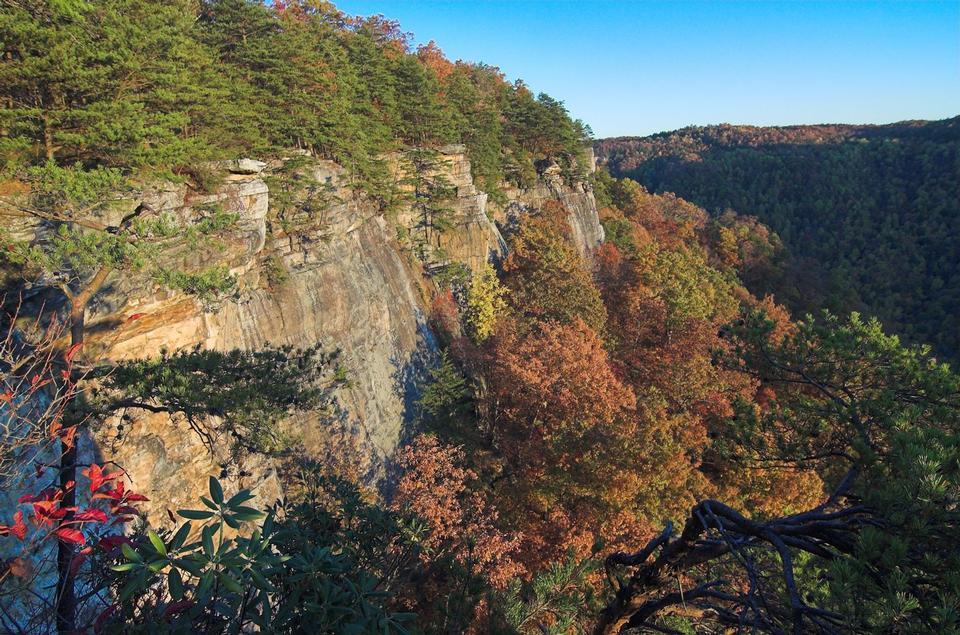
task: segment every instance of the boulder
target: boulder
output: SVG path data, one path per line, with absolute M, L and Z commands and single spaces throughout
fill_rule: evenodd
M 253 159 L 243 158 L 234 161 L 229 164 L 228 169 L 231 173 L 249 175 L 255 175 L 259 174 L 265 169 L 267 164 L 265 162 Z

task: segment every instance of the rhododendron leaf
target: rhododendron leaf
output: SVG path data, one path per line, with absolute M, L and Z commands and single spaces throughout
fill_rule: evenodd
M 271 593 L 276 593 L 276 588 L 259 572 L 254 568 L 251 567 L 248 571 L 255 586 L 264 591 Z
M 193 520 L 202 520 L 209 519 L 215 515 L 211 512 L 200 510 L 178 510 L 178 515 L 185 518 Z
M 234 507 L 254 498 L 256 496 L 248 490 L 241 490 L 236 494 L 229 499 L 226 503 L 228 507 Z
M 165 608 L 163 616 L 166 619 L 176 614 L 181 613 L 191 608 L 195 603 L 191 600 L 184 600 L 172 603 Z
M 156 551 L 161 555 L 166 556 L 167 554 L 167 549 L 163 542 L 157 534 L 152 530 L 148 530 L 147 534 L 148 538 Z
M 242 592 L 242 588 L 239 582 L 229 575 L 225 573 L 220 573 L 217 577 L 224 586 L 229 590 L 235 593 L 239 593 Z
M 182 525 L 171 540 L 169 545 L 169 549 L 176 550 L 183 546 L 191 530 L 191 524 L 188 522 Z
M 108 518 L 105 512 L 99 509 L 88 509 L 78 513 L 74 516 L 74 520 L 80 522 L 107 522 Z
M 215 554 L 213 539 L 213 535 L 216 530 L 215 526 L 205 526 L 201 532 L 202 538 L 202 543 L 205 555 L 209 558 L 213 558 Z
M 131 561 L 136 562 L 142 562 L 143 558 L 132 548 L 130 544 L 124 543 L 120 545 L 121 547 L 121 552 L 123 553 L 124 557 Z
M 83 342 L 78 342 L 70 347 L 65 355 L 65 359 L 67 362 L 71 362 L 77 353 L 83 346 Z
M 172 567 L 168 574 L 168 587 L 171 597 L 175 600 L 180 600 L 183 598 L 184 590 L 184 586 L 181 575 L 178 569 L 174 567 Z
M 203 575 L 203 566 L 195 561 L 187 558 L 176 558 L 172 561 L 175 566 L 188 572 L 195 576 L 199 577 Z
M 222 504 L 224 501 L 223 489 L 219 481 L 215 477 L 211 476 L 209 479 L 209 489 L 212 500 L 218 505 Z

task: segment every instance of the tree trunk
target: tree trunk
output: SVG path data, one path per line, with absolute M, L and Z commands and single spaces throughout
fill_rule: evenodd
M 56 600 L 57 615 L 56 620 L 58 634 L 65 635 L 76 631 L 77 602 L 74 575 L 71 571 L 71 563 L 76 554 L 75 545 L 61 540 L 58 544 L 57 564 L 58 574 Z M 69 323 L 72 347 L 76 347 L 85 343 L 85 312 L 90 301 L 103 285 L 112 269 L 103 265 L 86 286 L 70 300 Z M 61 451 L 59 475 L 60 487 L 64 494 L 61 504 L 63 508 L 76 506 L 78 443 L 81 436 L 77 433 L 67 436 L 74 442 Z M 64 420 L 65 428 L 80 426 L 85 419 L 78 404 L 74 403 L 68 409 Z M 68 512 L 60 521 L 59 526 L 63 526 L 73 520 L 74 512 Z
M 58 544 L 57 565 L 58 577 L 56 601 L 57 613 L 57 631 L 62 635 L 75 631 L 77 604 L 74 576 L 71 570 L 71 563 L 75 555 L 75 548 L 73 544 L 60 540 Z M 60 487 L 64 494 L 61 504 L 64 508 L 76 506 L 77 446 L 79 439 L 77 434 L 72 434 L 73 443 L 61 451 L 59 477 Z M 72 303 L 69 321 L 72 346 L 81 345 L 84 341 L 84 330 L 85 306 L 77 303 L 79 298 L 74 298 Z M 61 526 L 73 520 L 74 512 L 68 512 L 60 522 Z M 80 424 L 79 417 L 70 416 L 73 421 L 65 421 L 68 425 L 76 426 Z
M 53 141 L 53 132 L 51 127 L 49 114 L 44 114 L 43 119 L 43 132 L 45 155 L 48 162 L 54 161 L 55 155 L 55 149 Z

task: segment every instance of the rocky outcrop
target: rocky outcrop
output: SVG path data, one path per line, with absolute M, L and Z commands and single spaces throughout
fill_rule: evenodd
M 342 168 L 322 160 L 310 168 L 314 180 L 326 188 L 325 206 L 309 228 L 289 229 L 277 221 L 268 184 L 276 168 L 249 159 L 222 166 L 228 173 L 215 194 L 195 195 L 183 184 L 163 184 L 142 192 L 101 220 L 114 223 L 142 201 L 156 210 L 188 221 L 214 207 L 237 215 L 236 229 L 216 252 L 200 249 L 179 255 L 188 267 L 224 263 L 238 280 L 237 295 L 212 307 L 136 276 L 113 276 L 89 309 L 90 349 L 112 360 L 156 356 L 162 351 L 198 346 L 224 350 L 286 344 L 305 347 L 318 343 L 339 351 L 352 385 L 338 394 L 339 411 L 335 421 L 308 414 L 286 423 L 301 437 L 308 452 L 321 456 L 339 443 L 357 448 L 363 459 L 358 471 L 375 480 L 414 416 L 418 383 L 437 355 L 437 345 L 427 323 L 425 308 L 432 284 L 426 274 L 439 258 L 474 268 L 505 253 L 507 247 L 499 230 L 517 216 L 535 209 L 553 197 L 566 207 L 577 246 L 587 258 L 603 238 L 593 196 L 587 185 L 565 186 L 556 173 L 546 169 L 538 186 L 527 190 L 506 189 L 507 204 L 491 206 L 486 193 L 476 190 L 463 146 L 440 148 L 438 170 L 452 186 L 451 228 L 431 235 L 430 255 L 425 263 L 397 236 L 415 231 L 418 221 L 408 207 L 389 217 L 349 187 Z M 217 447 L 212 454 L 185 423 L 158 414 L 130 411 L 96 431 L 94 451 L 108 456 L 128 471 L 134 488 L 152 499 L 145 506 L 150 518 L 162 519 L 165 510 L 193 505 L 205 486 L 205 475 L 230 472 L 229 488 L 249 487 L 269 502 L 282 491 L 275 465 L 261 458 L 236 467 Z M 124 319 L 135 312 L 143 317 L 128 323 Z
M 451 197 L 443 201 L 442 205 L 450 209 L 452 229 L 441 232 L 431 232 L 418 238 L 427 239 L 429 252 L 426 257 L 428 268 L 458 262 L 474 270 L 493 256 L 502 256 L 506 250 L 506 244 L 497 226 L 489 215 L 487 193 L 478 190 L 473 182 L 470 163 L 463 145 L 453 144 L 439 148 L 435 161 L 437 168 L 426 173 L 428 178 L 439 177 L 452 192 Z M 410 235 L 416 235 L 422 222 L 412 207 L 407 207 L 398 214 L 397 222 Z M 402 173 L 410 168 L 397 161 L 397 181 L 403 183 L 406 175 Z
M 496 207 L 492 213 L 497 222 L 505 226 L 510 226 L 516 218 L 539 208 L 548 200 L 556 200 L 562 203 L 567 212 L 567 220 L 571 228 L 573 239 L 582 257 L 592 263 L 594 250 L 603 242 L 604 236 L 603 229 L 600 223 L 596 201 L 589 185 L 585 183 L 577 183 L 572 186 L 565 184 L 561 175 L 559 166 L 550 163 L 540 172 L 538 182 L 534 187 L 523 189 L 512 187 L 505 188 L 507 203 Z M 589 166 L 596 166 L 591 152 Z
M 337 165 L 320 162 L 314 176 L 335 190 L 321 226 L 304 233 L 267 232 L 269 194 L 260 177 L 232 175 L 216 195 L 187 201 L 179 191 L 144 193 L 147 201 L 187 219 L 198 206 L 216 203 L 239 216 L 239 233 L 230 239 L 222 256 L 239 280 L 239 296 L 214 307 L 204 307 L 188 297 L 133 282 L 117 281 L 94 306 L 88 322 L 96 333 L 98 324 L 114 322 L 118 315 L 143 314 L 139 319 L 123 327 L 122 336 L 106 345 L 105 357 L 120 359 L 158 355 L 161 350 L 197 346 L 223 350 L 287 344 L 304 348 L 320 342 L 330 350 L 339 349 L 352 386 L 339 394 L 340 416 L 336 422 L 308 414 L 288 423 L 310 452 L 320 454 L 332 439 L 348 437 L 368 461 L 359 470 L 373 477 L 401 438 L 403 425 L 411 418 L 419 375 L 428 367 L 436 348 L 423 313 L 416 272 L 394 242 L 394 229 L 376 209 L 348 190 Z M 211 457 L 187 428 L 158 415 L 131 412 L 121 445 L 104 435 L 98 441 L 112 444 L 111 454 L 120 464 L 152 465 L 137 485 L 162 504 L 174 489 L 164 482 L 174 474 L 192 474 L 197 469 L 219 472 L 225 457 Z M 243 487 L 261 487 L 261 481 L 275 481 L 273 470 L 244 466 Z M 264 263 L 269 259 L 271 267 L 283 269 L 283 282 L 271 283 Z M 105 435 L 113 435 L 112 426 L 105 426 Z

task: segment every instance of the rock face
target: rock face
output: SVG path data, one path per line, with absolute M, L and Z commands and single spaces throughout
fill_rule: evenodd
M 571 228 L 573 239 L 582 257 L 592 263 L 594 250 L 604 241 L 604 232 L 600 224 L 596 200 L 588 184 L 578 183 L 571 187 L 563 183 L 559 167 L 555 165 L 549 165 L 541 173 L 536 185 L 530 189 L 507 188 L 505 191 L 508 203 L 493 210 L 493 215 L 497 222 L 509 227 L 518 216 L 529 213 L 539 208 L 548 200 L 556 200 L 562 203 L 567 212 L 567 220 Z M 591 158 L 590 165 L 594 167 L 595 163 Z
M 432 284 L 424 274 L 431 264 L 421 262 L 398 236 L 415 230 L 416 220 L 408 208 L 389 221 L 376 206 L 349 190 L 343 170 L 333 163 L 320 162 L 311 170 L 330 195 L 320 223 L 303 231 L 286 231 L 276 221 L 267 182 L 271 175 L 258 161 L 244 160 L 230 167 L 224 184 L 212 195 L 190 196 L 186 187 L 170 185 L 142 193 L 142 201 L 186 220 L 212 204 L 238 215 L 238 228 L 218 257 L 239 280 L 239 296 L 212 308 L 143 280 L 113 278 L 93 303 L 87 322 L 95 333 L 99 324 L 109 336 L 91 336 L 91 347 L 98 347 L 105 357 L 116 360 L 159 355 L 160 351 L 200 346 L 224 350 L 235 348 L 254 349 L 269 344 L 322 345 L 340 351 L 352 385 L 339 394 L 340 415 L 334 427 L 309 414 L 286 423 L 301 436 L 307 451 L 322 456 L 334 438 L 350 442 L 365 459 L 360 472 L 375 480 L 414 419 L 418 384 L 438 353 L 424 310 Z M 463 146 L 447 146 L 439 152 L 441 171 L 456 193 L 450 202 L 453 227 L 432 237 L 432 253 L 474 269 L 507 249 L 499 227 L 555 198 L 564 204 L 580 252 L 588 259 L 603 237 L 593 196 L 587 185 L 569 187 L 547 169 L 536 188 L 506 191 L 508 203 L 489 210 L 487 196 L 475 188 Z M 145 507 L 149 518 L 163 521 L 164 511 L 193 505 L 206 486 L 206 474 L 220 474 L 230 459 L 208 451 L 186 424 L 161 415 L 135 411 L 99 430 L 94 440 L 97 447 L 129 472 L 133 487 L 152 499 Z M 253 488 L 267 503 L 281 492 L 275 466 L 263 459 L 242 466 L 241 475 L 228 483 L 228 489 Z M 105 328 L 135 312 L 144 316 L 117 329 Z M 198 266 L 208 254 L 199 252 L 192 258 Z

